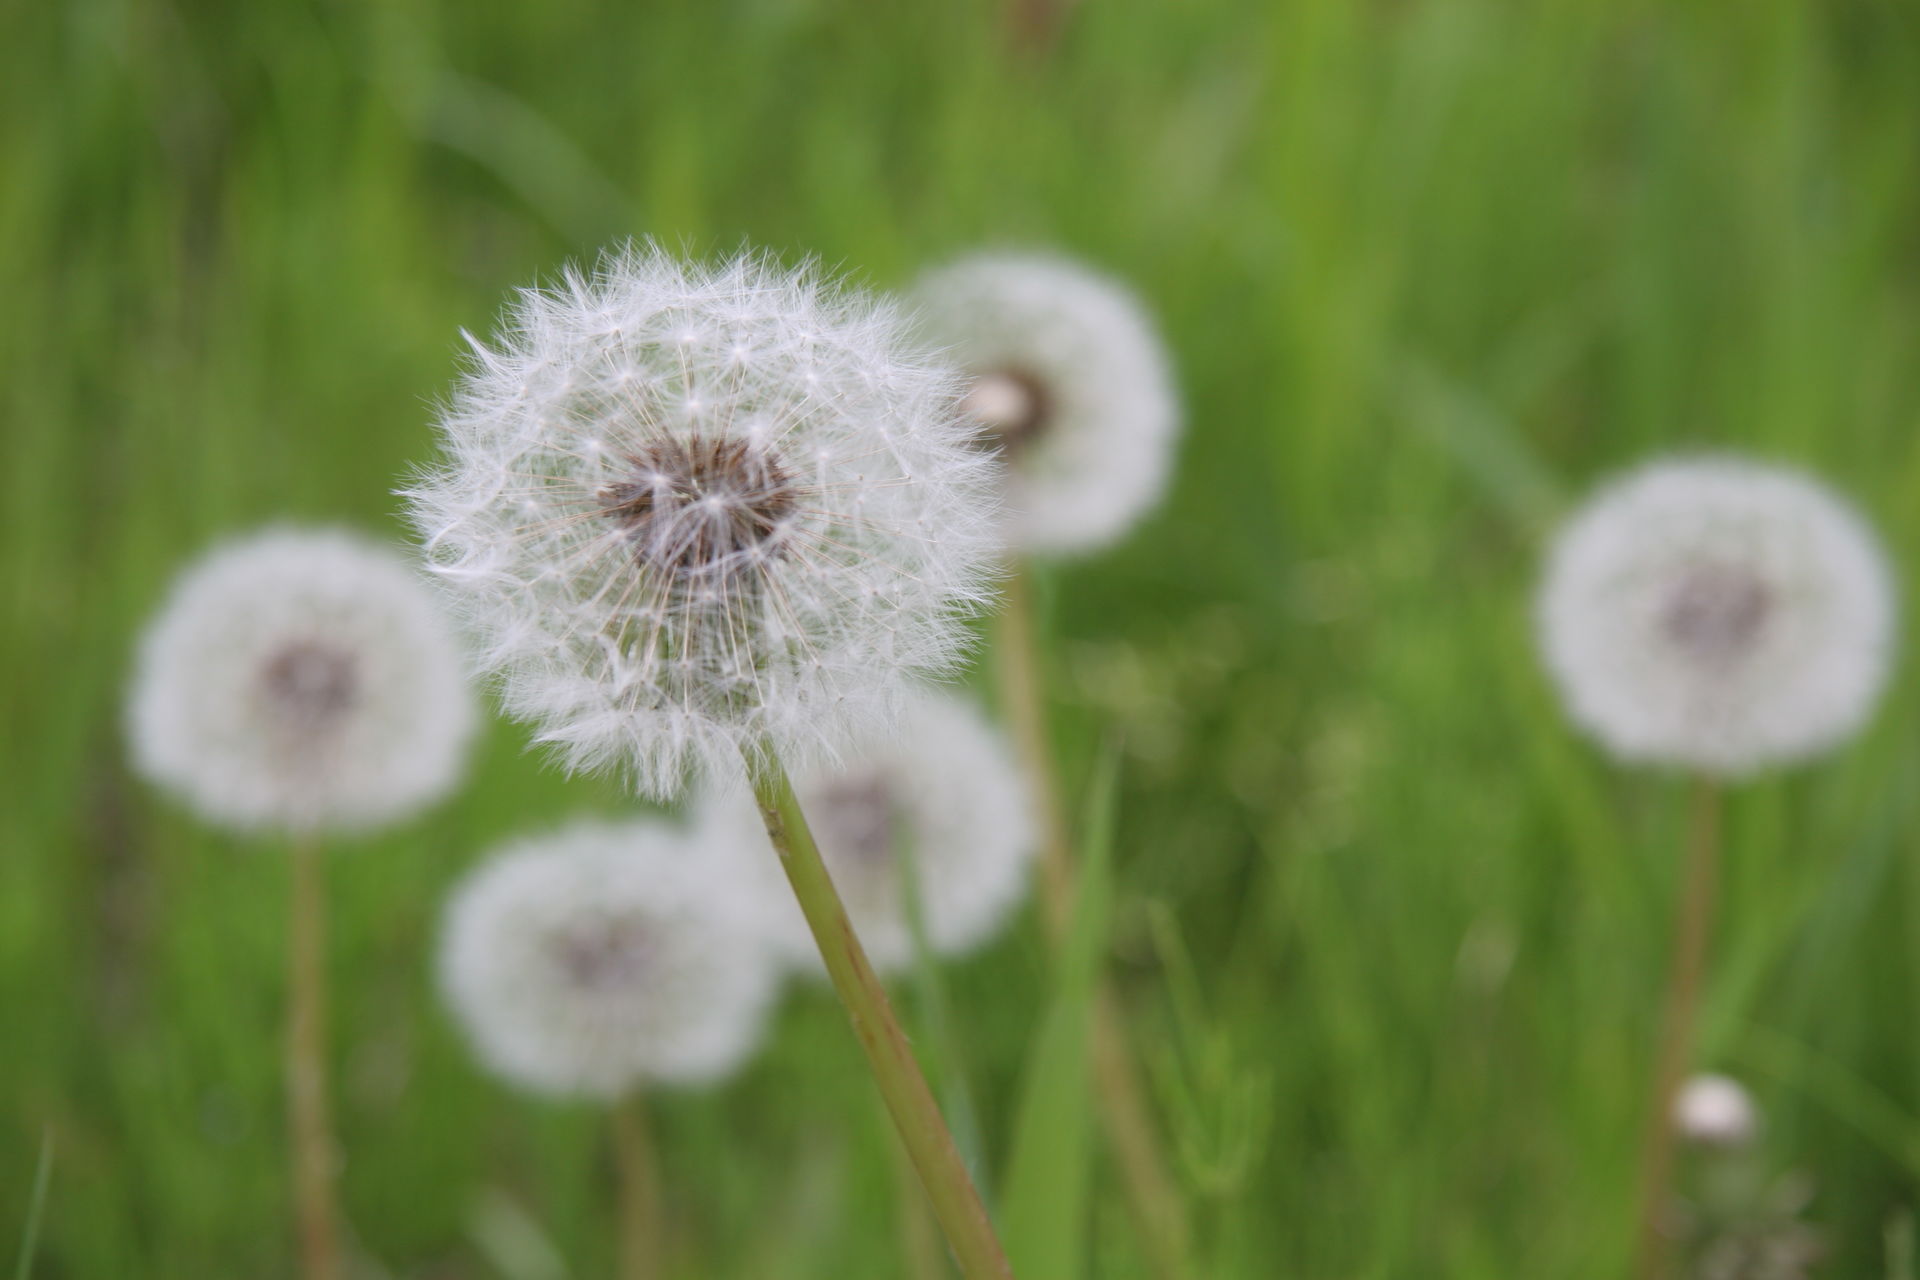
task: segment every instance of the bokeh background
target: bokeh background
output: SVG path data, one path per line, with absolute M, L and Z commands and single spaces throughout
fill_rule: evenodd
M 392 490 L 422 458 L 466 328 L 486 330 L 510 290 L 630 234 L 715 253 L 748 241 L 897 287 L 924 265 L 981 244 L 1061 247 L 1133 281 L 1164 322 L 1191 414 L 1171 499 L 1115 552 L 1049 569 L 1042 584 L 1066 776 L 1078 795 L 1106 735 L 1121 745 L 1114 965 L 1213 1277 L 1617 1277 L 1632 1235 L 1633 1169 L 1682 824 L 1681 782 L 1617 769 L 1569 731 L 1533 657 L 1528 604 L 1544 532 L 1596 477 L 1661 449 L 1726 445 L 1806 465 L 1857 497 L 1913 578 L 1920 556 L 1920 10 L 1893 0 L 1367 0 L 918 6 L 795 0 L 664 0 L 644 5 L 64 0 L 0 13 L 0 405 L 6 720 L 0 758 L 0 1252 L 11 1262 L 40 1153 L 53 1153 L 35 1277 L 274 1277 L 290 1272 L 277 1045 L 285 860 L 208 831 L 129 777 L 118 717 L 131 643 L 179 565 L 219 537 L 277 520 L 338 522 L 402 537 Z M 1910 662 L 1866 738 L 1824 764 L 1737 791 L 1701 1056 L 1750 1083 L 1765 1111 L 1764 1163 L 1808 1178 L 1832 1277 L 1911 1277 L 1920 1161 L 1920 728 Z M 435 1000 L 428 961 L 442 891 L 494 841 L 579 813 L 629 807 L 613 785 L 560 777 L 498 723 L 456 801 L 333 859 L 335 1059 L 348 1215 L 369 1264 L 402 1277 L 592 1277 L 612 1266 L 606 1135 L 592 1110 L 524 1101 L 480 1075 Z M 899 1187 L 880 1110 L 829 998 L 804 990 L 785 1005 L 772 1050 L 731 1087 L 661 1100 L 656 1114 L 689 1277 L 896 1276 Z M 1049 965 L 1031 911 L 988 953 L 949 972 L 955 1018 L 989 1147 L 1000 1160 Z M 1146 1274 L 1115 1180 L 1101 1167 L 1088 1275 Z

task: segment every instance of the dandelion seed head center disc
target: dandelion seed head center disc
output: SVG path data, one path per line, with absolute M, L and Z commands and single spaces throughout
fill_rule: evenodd
M 610 918 L 589 922 L 575 922 L 572 927 L 554 934 L 548 942 L 549 956 L 573 985 L 584 991 L 599 992 L 625 990 L 646 977 L 657 945 L 642 921 L 623 918 Z
M 899 835 L 898 808 L 888 782 L 879 772 L 861 772 L 836 778 L 821 788 L 814 806 L 824 849 L 837 860 L 867 868 L 887 867 L 894 859 Z
M 318 730 L 352 710 L 359 700 L 361 681 L 354 655 L 321 643 L 303 640 L 290 643 L 275 651 L 261 669 L 260 683 L 266 698 L 277 714 L 306 730 Z
M 625 456 L 626 477 L 602 487 L 596 495 L 602 514 L 625 528 L 636 557 L 648 565 L 678 576 L 696 576 L 737 563 L 742 554 L 769 542 L 782 524 L 798 507 L 799 491 L 791 475 L 766 448 L 749 441 L 723 436 L 695 436 L 654 441 Z
M 1051 414 L 1051 401 L 1044 385 L 1038 378 L 1020 370 L 1001 369 L 979 374 L 959 403 L 959 412 L 979 425 L 979 441 L 986 447 L 1005 452 L 1017 452 L 1044 432 Z
M 1735 660 L 1757 641 L 1767 623 L 1774 603 L 1769 585 L 1752 571 L 1722 564 L 1702 564 L 1691 567 L 1678 577 L 1668 594 L 1658 622 L 1666 639 L 1688 659 L 1705 663 Z

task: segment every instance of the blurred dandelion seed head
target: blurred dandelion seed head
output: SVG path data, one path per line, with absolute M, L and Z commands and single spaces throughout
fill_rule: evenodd
M 926 275 L 912 292 L 929 336 L 944 346 L 972 380 L 960 405 L 985 443 L 1008 460 L 1009 539 L 1022 551 L 1080 553 L 1116 541 L 1157 501 L 1167 482 L 1180 413 L 1167 354 L 1142 304 L 1119 283 L 1068 260 L 1044 255 L 986 253 L 970 256 Z
M 1738 1081 L 1722 1074 L 1702 1073 L 1687 1080 L 1674 1100 L 1672 1120 L 1681 1137 L 1703 1146 L 1734 1148 L 1749 1145 L 1758 1132 L 1759 1119 L 1757 1109 L 1749 1093 Z
M 796 791 L 831 875 L 874 967 L 882 973 L 902 969 L 913 961 L 913 937 L 906 892 L 917 880 L 928 943 L 939 954 L 958 955 L 983 944 L 998 930 L 1022 899 L 1038 841 L 1032 796 L 1007 744 L 973 705 L 944 694 L 914 698 L 897 735 L 870 738 L 838 766 L 809 770 L 795 777 Z M 774 949 L 796 967 L 817 971 L 819 956 L 803 917 L 785 887 L 753 802 L 739 790 L 712 789 L 703 798 L 696 821 L 702 844 L 728 860 L 741 857 L 760 884 L 743 898 L 765 912 L 762 929 Z
M 996 546 L 998 462 L 972 446 L 952 374 L 913 345 L 896 311 L 756 255 L 705 268 L 642 245 L 606 257 L 592 274 L 568 273 L 555 289 L 524 291 L 495 346 L 481 346 L 440 423 L 446 460 L 408 493 L 430 564 L 473 625 L 483 666 L 502 675 L 503 701 L 578 768 L 625 765 L 642 792 L 662 797 L 766 744 L 793 762 L 824 759 L 892 721 L 904 693 L 954 664 L 967 642 L 962 618 L 987 601 Z
M 540 1093 L 612 1098 L 645 1083 L 702 1083 L 733 1072 L 758 1045 L 781 970 L 755 936 L 756 908 L 740 900 L 740 886 L 753 881 L 690 846 L 684 834 L 655 820 L 621 823 L 580 822 L 550 837 L 516 843 L 472 873 L 449 900 L 441 939 L 440 978 L 447 999 L 482 1059 L 504 1079 Z
M 1652 464 L 1603 489 L 1564 527 L 1551 554 L 1537 609 L 1545 659 L 1576 719 L 1620 757 L 1733 775 L 1815 754 L 1852 734 L 1869 714 L 1886 679 L 1894 643 L 1895 613 L 1893 584 L 1874 536 L 1846 503 L 1814 480 L 1785 468 L 1729 457 L 1709 457 Z
M 129 728 L 134 762 L 149 778 L 180 795 L 208 820 L 239 829 L 363 829 L 399 819 L 444 794 L 457 780 L 475 719 L 460 653 L 428 587 L 398 556 L 376 542 L 343 532 L 274 530 L 220 547 L 185 574 L 143 638 L 129 702 Z

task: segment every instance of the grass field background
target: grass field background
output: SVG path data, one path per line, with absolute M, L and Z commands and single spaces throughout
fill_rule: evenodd
M 1051 49 L 1012 50 L 999 8 L 739 0 L 521 6 L 69 0 L 0 14 L 0 554 L 6 598 L 0 800 L 0 1258 L 11 1260 L 42 1148 L 53 1168 L 33 1276 L 269 1277 L 290 1274 L 278 1069 L 283 858 L 206 830 L 128 775 L 118 713 L 134 635 L 182 563 L 219 537 L 277 520 L 340 522 L 401 537 L 392 490 L 430 451 L 431 404 L 450 386 L 462 327 L 486 330 L 511 289 L 629 234 L 719 252 L 748 241 L 896 287 L 925 265 L 981 244 L 1060 247 L 1133 281 L 1163 320 L 1190 418 L 1170 500 L 1115 551 L 1049 568 L 1042 583 L 1065 772 L 1077 795 L 1107 734 L 1121 741 L 1112 962 L 1193 1205 L 1203 1277 L 1615 1278 L 1631 1243 L 1634 1164 L 1684 814 L 1680 780 L 1618 770 L 1569 731 L 1534 658 L 1528 605 L 1544 533 L 1593 480 L 1660 449 L 1724 445 L 1807 465 L 1859 499 L 1913 582 L 1920 548 L 1920 10 L 1898 3 L 1408 0 L 1079 5 Z M 1765 1161 L 1810 1176 L 1833 1277 L 1907 1277 L 1920 1179 L 1920 694 L 1907 663 L 1867 736 L 1825 763 L 1737 791 L 1701 1057 L 1749 1082 L 1766 1112 Z M 613 784 L 560 777 L 499 722 L 455 801 L 333 860 L 336 1075 L 347 1209 L 362 1254 L 393 1277 L 605 1276 L 613 1258 L 605 1132 L 592 1110 L 526 1101 L 480 1074 L 436 1001 L 428 962 L 442 893 L 494 841 L 577 814 L 630 808 Z M 656 1104 L 685 1277 L 898 1276 L 898 1186 L 881 1113 L 831 1000 L 804 988 L 785 1004 L 771 1050 L 729 1087 Z M 1031 910 L 987 953 L 950 969 L 951 1002 L 996 1171 L 1050 971 Z M 1129 1216 L 1101 1165 L 1085 1275 L 1145 1275 Z

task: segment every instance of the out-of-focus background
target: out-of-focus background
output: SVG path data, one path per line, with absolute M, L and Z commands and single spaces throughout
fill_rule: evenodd
M 0 754 L 0 1257 L 12 1262 L 40 1152 L 53 1154 L 34 1277 L 277 1277 L 290 1271 L 277 1048 L 284 858 L 209 831 L 128 775 L 119 704 L 136 630 L 184 561 L 222 536 L 280 520 L 340 522 L 401 537 L 392 490 L 421 459 L 466 328 L 485 331 L 511 290 L 633 234 L 712 253 L 750 242 L 897 287 L 924 265 L 981 244 L 1060 247 L 1135 283 L 1175 349 L 1190 420 L 1170 501 L 1117 551 L 1050 569 L 1043 583 L 1068 780 L 1077 795 L 1109 725 L 1122 741 L 1115 970 L 1194 1213 L 1205 1277 L 1616 1277 L 1631 1241 L 1633 1169 L 1683 817 L 1679 782 L 1616 769 L 1569 731 L 1533 656 L 1528 605 L 1544 531 L 1594 479 L 1660 449 L 1734 446 L 1809 466 L 1858 499 L 1913 579 L 1920 534 L 1920 10 L 1894 1 L 1403 0 L 998 7 L 681 0 L 631 6 L 69 0 L 0 15 L 0 405 L 6 718 Z M 1911 1277 L 1920 1182 L 1920 728 L 1910 662 L 1868 735 L 1827 763 L 1736 792 L 1701 1057 L 1747 1082 L 1766 1113 L 1762 1164 L 1805 1181 L 1832 1277 Z M 332 860 L 334 1047 L 346 1206 L 360 1251 L 394 1277 L 603 1276 L 612 1256 L 604 1128 L 592 1110 L 525 1101 L 479 1073 L 434 997 L 428 958 L 443 890 L 494 841 L 578 813 L 628 807 L 613 785 L 560 777 L 498 723 L 454 802 Z M 786 1003 L 772 1050 L 731 1086 L 658 1104 L 668 1195 L 698 1277 L 878 1277 L 898 1274 L 897 1181 L 883 1121 L 836 1009 L 816 990 Z M 1049 969 L 1031 911 L 990 951 L 951 970 L 952 999 L 989 1146 L 999 1159 Z M 1145 1275 L 1125 1203 L 1101 1166 L 1090 1275 Z

